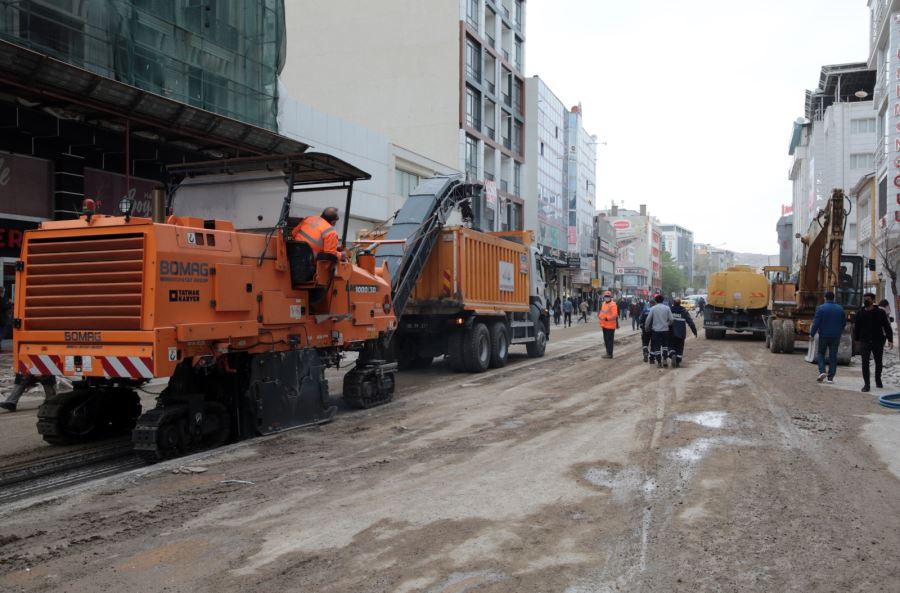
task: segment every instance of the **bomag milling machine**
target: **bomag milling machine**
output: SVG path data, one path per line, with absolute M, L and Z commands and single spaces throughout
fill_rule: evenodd
M 396 366 L 380 357 L 384 339 L 396 326 L 388 266 L 376 266 L 374 255 L 359 251 L 355 263 L 323 254 L 315 259 L 308 244 L 291 241 L 290 204 L 295 191 L 346 191 L 342 241 L 346 244 L 353 183 L 370 175 L 327 154 L 306 153 L 287 156 L 243 158 L 171 167 L 166 212 L 171 212 L 174 193 L 184 180 L 196 183 L 234 173 L 261 172 L 283 176 L 288 188 L 277 226 L 264 234 L 235 231 L 232 222 L 169 215 L 164 224 L 129 215 L 126 202 L 123 216 L 96 215 L 89 199 L 79 219 L 43 222 L 38 230 L 26 232 L 16 277 L 14 360 L 16 371 L 41 377 L 64 376 L 73 379 L 74 390 L 47 400 L 39 409 L 38 430 L 51 445 L 86 441 L 132 429 L 135 452 L 153 461 L 243 438 L 331 420 L 336 410 L 329 402 L 324 369 L 338 365 L 343 351 L 358 351 L 357 364 L 344 378 L 343 397 L 351 407 L 370 407 L 392 399 Z M 153 409 L 142 414 L 137 390 L 153 378 L 171 377 Z

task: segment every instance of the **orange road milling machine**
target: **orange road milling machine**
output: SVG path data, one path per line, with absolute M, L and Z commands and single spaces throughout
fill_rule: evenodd
M 381 352 L 396 324 L 387 265 L 376 267 L 375 255 L 359 250 L 354 262 L 322 254 L 315 258 L 308 244 L 290 240 L 290 232 L 297 220 L 289 218 L 292 195 L 299 191 L 346 191 L 342 244 L 346 245 L 353 183 L 371 176 L 342 161 L 319 152 L 286 156 L 243 158 L 171 167 L 166 212 L 171 212 L 174 192 L 185 179 L 194 183 L 228 174 L 265 171 L 285 176 L 287 192 L 277 226 L 265 234 L 237 232 L 231 222 L 169 215 L 164 224 L 130 215 L 130 202 L 122 200 L 123 217 L 95 214 L 90 199 L 78 219 L 44 222 L 37 230 L 26 232 L 16 277 L 14 359 L 16 372 L 38 376 L 65 376 L 73 379 L 74 390 L 49 399 L 38 410 L 38 430 L 50 444 L 76 443 L 132 430 L 135 451 L 149 460 L 162 459 L 248 437 L 332 420 L 336 409 L 329 404 L 325 367 L 337 367 L 345 350 L 360 353 L 354 368 L 345 375 L 342 394 L 348 406 L 363 408 L 388 402 L 393 396 L 396 363 L 386 362 Z M 142 413 L 137 390 L 153 378 L 171 377 L 153 409 Z

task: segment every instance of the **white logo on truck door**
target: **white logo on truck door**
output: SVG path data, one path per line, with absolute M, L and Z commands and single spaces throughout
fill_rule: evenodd
M 515 284 L 514 278 L 515 274 L 515 268 L 513 264 L 509 262 L 501 261 L 499 263 L 499 290 L 513 293 Z

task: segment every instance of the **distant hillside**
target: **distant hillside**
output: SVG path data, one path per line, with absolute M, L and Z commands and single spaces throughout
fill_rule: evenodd
M 735 263 L 737 264 L 748 265 L 757 268 L 761 268 L 767 265 L 778 265 L 778 255 L 770 255 L 750 253 L 735 253 Z

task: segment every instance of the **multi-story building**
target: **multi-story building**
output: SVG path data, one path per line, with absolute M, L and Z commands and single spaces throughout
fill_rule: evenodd
M 475 206 L 479 225 L 486 229 L 522 229 L 524 222 L 522 190 L 524 155 L 525 100 L 523 68 L 525 56 L 525 0 L 477 0 L 428 2 L 427 7 L 419 0 L 381 0 L 377 2 L 298 0 L 287 5 L 287 58 L 292 74 L 281 79 L 290 95 L 317 110 L 340 115 L 344 119 L 384 134 L 391 142 L 439 163 L 453 165 L 471 180 L 486 182 L 485 200 Z M 386 34 L 376 23 L 390 23 L 390 34 Z
M 779 265 L 791 269 L 793 260 L 793 214 L 784 214 L 778 221 L 776 225 L 776 230 L 779 248 Z M 864 226 L 858 223 L 858 239 L 861 246 L 864 239 Z M 858 222 L 865 220 L 860 213 L 858 215 Z
M 592 278 L 596 278 L 594 252 L 595 240 L 593 219 L 596 212 L 596 136 L 590 135 L 583 127 L 581 104 L 568 111 L 566 122 L 566 142 L 567 146 L 566 173 L 566 200 L 568 208 L 568 250 L 570 254 L 576 254 L 581 268 L 572 272 L 572 281 L 574 286 L 582 291 L 590 289 Z
M 793 228 L 796 233 L 805 234 L 819 209 L 824 205 L 835 187 L 848 192 L 861 177 L 873 171 L 877 121 L 873 111 L 872 95 L 875 82 L 875 71 L 869 69 L 865 63 L 822 66 L 819 85 L 816 90 L 806 92 L 805 118 L 798 119 L 793 126 L 789 150 L 792 160 L 789 177 L 793 185 Z M 845 234 L 844 251 L 857 252 L 857 227 L 855 210 L 851 209 Z M 798 269 L 803 253 L 799 238 L 794 238 L 792 248 L 794 260 L 793 267 Z
M 661 224 L 659 228 L 662 238 L 662 250 L 670 254 L 673 262 L 687 281 L 689 286 L 693 286 L 693 268 L 694 246 L 693 232 L 677 224 Z
M 616 289 L 616 232 L 614 226 L 607 217 L 596 215 L 594 219 L 597 243 L 595 248 L 597 276 L 600 290 Z
M 33 228 L 41 219 L 73 217 L 87 196 L 95 200 L 103 213 L 116 213 L 121 198 L 132 198 L 134 215 L 151 215 L 153 190 L 166 180 L 166 165 L 228 157 L 302 152 L 307 144 L 277 135 L 277 77 L 283 63 L 284 18 L 282 0 L 202 3 L 189 0 L 150 1 L 144 0 L 109 0 L 105 2 L 5 2 L 0 5 L 0 198 L 0 268 L 0 284 L 11 285 L 24 229 Z
M 546 257 L 557 264 L 555 278 L 559 293 L 585 292 L 594 286 L 593 280 L 598 278 L 596 247 L 595 210 L 596 142 L 593 136 L 589 136 L 581 124 L 581 106 L 568 110 L 563 103 L 537 75 L 526 80 L 526 143 L 525 156 L 527 164 L 525 179 L 525 227 L 535 230 L 538 243 Z
M 661 289 L 660 248 L 660 234 L 656 223 L 648 214 L 646 205 L 641 205 L 638 211 L 621 208 L 614 204 L 611 208 L 600 212 L 599 216 L 609 221 L 616 233 L 616 283 L 624 294 L 641 297 L 646 297 Z
M 695 243 L 694 264 L 694 288 L 703 292 L 708 285 L 709 276 L 714 273 L 721 272 L 735 265 L 735 256 L 734 252 L 707 244 Z

